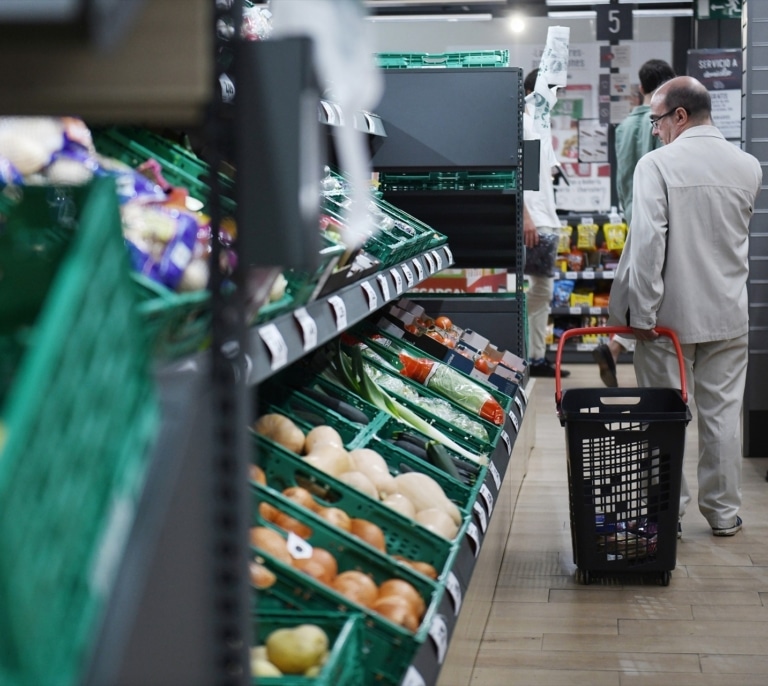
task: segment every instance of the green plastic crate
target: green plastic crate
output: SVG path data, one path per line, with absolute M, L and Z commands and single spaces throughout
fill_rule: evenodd
M 380 68 L 391 69 L 422 68 L 497 67 L 509 67 L 509 50 L 504 50 L 488 51 L 453 52 L 441 53 L 377 53 L 377 63 Z
M 268 487 L 278 493 L 295 486 L 300 486 L 310 491 L 320 506 L 340 508 L 352 518 L 366 519 L 378 525 L 384 533 L 387 553 L 391 556 L 401 556 L 413 561 L 425 562 L 433 566 L 441 580 L 451 566 L 456 550 L 452 542 L 437 535 L 408 518 L 306 463 L 299 457 L 259 436 L 255 436 L 255 459 L 265 474 Z
M 281 563 L 262 551 L 254 548 L 254 553 L 269 561 L 267 566 L 292 587 L 287 597 L 281 597 L 281 601 L 302 609 L 336 610 L 347 613 L 360 613 L 364 615 L 363 643 L 366 654 L 364 665 L 366 679 L 362 683 L 376 683 L 380 680 L 397 685 L 419 644 L 425 640 L 443 594 L 445 585 L 434 583 L 409 568 L 393 563 L 384 555 L 350 535 L 343 533 L 290 501 L 283 502 L 275 497 L 270 490 L 258 485 L 253 491 L 252 524 L 271 528 L 287 538 L 285 531 L 265 521 L 259 514 L 258 503 L 263 502 L 280 507 L 286 514 L 310 526 L 312 532 L 306 541 L 313 547 L 324 548 L 336 558 L 339 573 L 354 569 L 370 575 L 377 585 L 390 578 L 399 578 L 413 585 L 425 601 L 426 611 L 415 633 L 391 622 L 372 610 L 347 598 L 328 586 L 290 566 Z M 273 586 L 259 592 L 259 598 L 279 593 L 280 589 Z M 299 605 L 294 602 L 300 598 L 304 599 Z M 259 607 L 266 606 L 260 599 Z
M 412 172 L 381 172 L 379 176 L 379 187 L 382 192 L 423 191 L 469 191 L 492 190 L 515 190 L 517 186 L 517 173 L 513 170 L 506 171 L 435 171 L 418 173 Z
M 204 349 L 209 342 L 211 317 L 210 302 L 210 292 L 206 290 L 178 293 L 141 274 L 133 273 L 132 278 L 134 282 L 138 300 L 138 310 L 150 342 L 151 349 L 154 357 L 160 359 L 175 359 Z
M 294 628 L 301 624 L 312 624 L 324 630 L 329 639 L 329 654 L 319 674 L 313 678 L 300 675 L 285 675 L 281 677 L 265 677 L 253 678 L 252 683 L 267 686 L 351 686 L 363 683 L 362 646 L 363 615 L 359 614 L 348 614 L 337 612 L 308 612 L 299 614 L 289 611 L 270 610 L 254 612 L 253 623 L 255 641 L 257 645 L 264 645 L 270 633 L 279 629 Z
M 136 127 L 117 127 L 94 131 L 94 144 L 99 154 L 116 159 L 134 168 L 153 158 L 161 163 L 163 174 L 170 184 L 188 189 L 191 197 L 201 202 L 205 212 L 210 194 L 210 168 L 208 164 L 177 144 L 163 137 Z M 222 188 L 221 200 L 223 211 L 233 217 L 235 212 L 234 181 L 220 173 L 219 177 Z
M 109 594 L 144 482 L 149 452 L 158 424 L 158 408 L 149 371 L 149 354 L 138 318 L 113 181 L 102 178 L 83 188 L 30 187 L 22 189 L 22 201 L 11 211 L 1 237 L 34 248 L 73 230 L 55 267 L 43 301 L 20 319 L 30 321 L 23 354 L 2 408 L 3 435 L 0 444 L 0 682 L 13 686 L 47 685 L 68 686 L 81 682 L 82 671 Z M 7 289 L 16 294 L 26 288 L 28 276 L 14 284 L 3 281 L 2 320 L 7 329 Z M 16 257 L 0 249 L 0 269 Z

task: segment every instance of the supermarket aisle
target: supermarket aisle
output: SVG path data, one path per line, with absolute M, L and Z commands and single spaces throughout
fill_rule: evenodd
M 565 457 L 565 436 L 554 411 L 554 380 L 538 379 L 534 399 L 537 404 L 536 444 L 516 509 L 491 612 L 473 672 L 472 686 L 578 686 L 706 686 L 730 683 L 739 686 L 768 684 L 768 484 L 765 480 L 768 458 L 744 460 L 744 530 L 734 538 L 715 538 L 694 506 L 684 520 L 684 536 L 678 547 L 678 562 L 669 587 L 656 586 L 654 581 L 598 580 L 588 587 L 576 583 L 571 549 Z M 597 387 L 597 371 L 593 365 L 570 365 L 570 386 Z M 631 365 L 620 365 L 620 384 L 634 383 Z M 691 456 L 696 437 L 694 421 L 687 430 L 687 455 Z M 690 484 L 695 484 L 694 460 L 687 460 L 685 468 Z

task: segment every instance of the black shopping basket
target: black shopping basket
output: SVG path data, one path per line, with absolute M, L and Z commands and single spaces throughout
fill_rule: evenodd
M 661 585 L 668 586 L 676 561 L 678 519 L 686 425 L 690 421 L 682 350 L 675 334 L 670 329 L 656 328 L 657 333 L 671 337 L 677 353 L 681 379 L 680 388 L 595 388 L 561 390 L 560 367 L 563 345 L 568 338 L 587 334 L 632 333 L 627 327 L 591 327 L 568 330 L 560 337 L 556 360 L 556 402 L 559 419 L 566 432 L 568 479 L 573 553 L 579 579 L 587 585 L 597 573 L 609 575 L 614 573 L 657 574 Z

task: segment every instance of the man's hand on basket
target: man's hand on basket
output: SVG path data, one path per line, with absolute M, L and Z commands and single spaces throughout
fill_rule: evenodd
M 659 334 L 653 329 L 642 329 L 631 327 L 634 335 L 637 340 L 648 341 L 652 341 L 658 338 Z

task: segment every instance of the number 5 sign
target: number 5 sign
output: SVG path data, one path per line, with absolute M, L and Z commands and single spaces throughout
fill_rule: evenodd
M 633 25 L 632 6 L 613 4 L 606 5 L 602 4 L 596 6 L 597 19 L 596 32 L 596 37 L 598 41 L 606 41 L 629 40 L 633 40 Z

